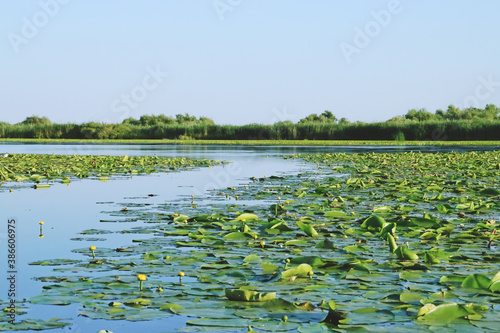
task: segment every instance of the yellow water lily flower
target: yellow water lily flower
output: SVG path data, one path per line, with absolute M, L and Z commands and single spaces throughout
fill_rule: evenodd
M 139 274 L 137 277 L 140 282 L 140 291 L 144 290 L 143 289 L 143 281 L 147 280 L 146 279 L 146 275 L 142 274 Z
M 180 271 L 177 275 L 179 276 L 179 283 L 182 284 L 182 277 L 186 276 L 185 275 L 185 273 L 181 271 L 181 273 Z
M 96 248 L 95 246 L 90 246 L 89 249 L 90 249 L 92 253 L 93 259 L 95 259 L 95 252 L 93 252 L 97 249 Z

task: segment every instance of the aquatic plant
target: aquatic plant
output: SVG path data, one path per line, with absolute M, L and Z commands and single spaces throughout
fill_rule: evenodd
M 237 195 L 245 202 L 225 201 L 217 189 L 210 193 L 208 199 L 196 196 L 198 207 L 191 207 L 189 197 L 175 203 L 153 205 L 126 211 L 127 217 L 144 223 L 137 227 L 115 232 L 138 235 L 130 244 L 118 249 L 100 247 L 99 253 L 110 259 L 99 265 L 90 265 L 85 260 L 51 259 L 30 263 L 34 265 L 54 266 L 58 275 L 38 278 L 46 283 L 41 294 L 30 299 L 32 303 L 64 305 L 74 303 L 80 304 L 80 315 L 91 318 L 113 320 L 149 320 L 177 315 L 185 315 L 190 330 L 245 330 L 248 326 L 268 331 L 317 331 L 384 330 L 388 329 L 424 331 L 437 328 L 451 331 L 496 330 L 499 310 L 493 306 L 500 292 L 500 262 L 495 253 L 500 237 L 498 233 L 500 151 L 480 152 L 365 154 L 329 153 L 286 157 L 308 162 L 299 175 L 255 177 L 229 193 Z M 132 286 L 138 274 L 145 274 L 153 286 L 161 286 L 162 292 L 144 291 L 140 299 Z M 288 214 L 277 215 L 269 206 L 279 197 Z M 85 231 L 86 235 L 105 235 L 114 231 L 90 229 Z M 83 246 L 73 251 L 85 255 L 89 250 Z M 109 299 L 123 303 L 120 307 L 109 306 Z M 118 209 L 107 214 L 114 217 L 123 213 Z M 179 284 L 169 272 L 178 272 Z M 182 285 L 184 275 L 190 277 L 189 283 Z
M 97 249 L 96 248 L 95 246 L 90 246 L 89 248 L 92 254 L 93 259 L 95 259 L 95 252 L 93 252 Z
M 147 280 L 146 279 L 146 275 L 142 274 L 139 274 L 137 277 L 138 281 L 139 279 L 140 285 L 140 291 L 143 291 L 143 281 Z

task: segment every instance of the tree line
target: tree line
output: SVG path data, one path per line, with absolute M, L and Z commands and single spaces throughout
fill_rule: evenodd
M 92 122 L 80 124 L 61 124 L 53 123 L 46 117 L 30 116 L 18 124 L 0 123 L 0 138 L 42 138 L 65 139 L 179 139 L 234 140 L 432 140 L 500 140 L 500 108 L 489 103 L 484 109 L 472 108 L 460 109 L 452 105 L 445 110 L 436 110 L 433 114 L 424 109 L 412 109 L 402 116 L 398 116 L 383 122 L 366 123 L 362 122 L 351 122 L 344 118 L 338 119 L 332 112 L 327 110 L 320 114 L 312 114 L 294 123 L 290 121 L 279 122 L 271 125 L 256 124 L 242 125 L 217 125 L 211 118 L 190 116 L 189 114 L 178 114 L 173 117 L 163 115 L 144 115 L 137 119 L 130 117 L 117 124 L 112 124 Z

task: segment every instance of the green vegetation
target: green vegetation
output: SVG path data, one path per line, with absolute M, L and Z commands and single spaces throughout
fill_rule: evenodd
M 322 114 L 318 116 L 317 114 L 312 114 L 300 120 L 299 123 L 308 123 L 312 122 L 321 123 L 326 123 L 333 124 L 338 122 L 338 120 L 333 114 L 331 111 L 325 110 Z M 348 121 L 344 118 L 340 119 L 340 123 L 347 123 Z
M 305 168 L 300 175 L 251 178 L 248 184 L 214 191 L 206 198 L 163 204 L 136 203 L 133 208 L 109 212 L 109 222 L 142 221 L 141 226 L 117 231 L 89 229 L 81 233 L 89 237 L 135 233 L 137 239 L 119 248 L 107 247 L 104 241 L 92 253 L 86 245 L 73 250 L 81 258 L 40 260 L 30 264 L 53 267 L 55 274 L 35 278 L 44 283 L 42 294 L 28 299 L 33 304 L 61 305 L 79 304 L 79 315 L 94 319 L 141 321 L 170 317 L 176 315 L 187 316 L 188 331 L 245 330 L 249 325 L 259 330 L 307 332 L 367 330 L 417 332 L 431 330 L 456 331 L 497 330 L 500 313 L 496 304 L 500 293 L 500 262 L 496 248 L 500 240 L 495 219 L 500 211 L 500 151 L 458 153 L 381 153 L 355 154 L 335 153 L 286 157 L 308 161 L 309 169 Z M 139 277 L 143 291 L 138 289 Z
M 134 140 L 128 139 L 104 139 L 100 140 L 96 139 L 10 139 L 0 139 L 0 142 L 48 143 L 77 143 L 92 144 L 97 143 L 130 144 L 171 144 L 194 145 L 246 145 L 267 146 L 271 145 L 286 146 L 374 146 L 372 145 L 382 146 L 462 146 L 460 145 L 491 146 L 500 145 L 500 141 L 405 141 L 401 140 L 397 141 L 343 140 L 249 140 L 197 140 L 187 137 L 182 137 L 177 140 L 138 139 Z
M 58 180 L 68 184 L 71 177 L 84 178 L 94 176 L 107 180 L 110 175 L 139 174 L 143 173 L 164 172 L 191 167 L 208 166 L 222 163 L 219 161 L 197 160 L 182 158 L 170 158 L 154 156 L 150 157 L 146 156 L 133 157 L 125 156 L 100 156 L 78 155 L 46 155 L 24 154 L 11 154 L 4 158 L 0 158 L 0 182 L 14 181 L 18 182 L 27 181 L 34 181 L 38 183 L 43 181 Z
M 415 121 L 437 121 L 470 120 L 474 121 L 477 120 L 483 120 L 494 121 L 500 119 L 500 109 L 496 106 L 492 104 L 488 104 L 484 109 L 480 109 L 471 107 L 461 110 L 453 105 L 450 105 L 446 111 L 438 110 L 433 114 L 425 109 L 412 109 L 403 117 L 405 118 L 397 117 L 390 120 L 394 121 L 402 121 L 406 120 Z
M 216 125 L 211 119 L 203 117 L 198 118 L 184 114 L 171 118 L 164 115 L 144 115 L 139 119 L 129 118 L 118 124 L 92 123 L 78 124 L 52 124 L 49 119 L 33 116 L 18 124 L 0 123 L 0 138 L 12 138 L 93 139 L 129 139 L 136 140 L 143 139 L 244 140 L 380 140 L 415 141 L 500 140 L 500 109 L 491 103 L 483 109 L 471 108 L 462 110 L 450 105 L 446 111 L 437 110 L 434 114 L 423 109 L 411 110 L 404 116 L 395 117 L 385 122 L 369 123 L 357 122 L 353 123 L 344 118 L 338 120 L 332 112 L 326 111 L 320 115 L 312 114 L 296 123 L 288 121 L 280 122 L 271 125 L 253 124 L 239 126 L 231 125 Z

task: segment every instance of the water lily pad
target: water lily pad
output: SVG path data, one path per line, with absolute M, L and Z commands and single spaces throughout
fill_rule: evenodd
M 233 290 L 229 289 L 225 289 L 225 294 L 228 299 L 232 301 L 236 301 L 259 302 L 264 302 L 275 298 L 277 293 L 262 293 L 250 290 L 245 290 L 237 289 Z
M 289 269 L 285 271 L 281 274 L 282 279 L 289 279 L 292 277 L 307 277 L 310 271 L 311 272 L 312 271 L 312 267 L 308 264 L 302 263 L 304 264 L 301 264 L 297 267 Z
M 309 236 L 314 237 L 319 236 L 319 235 L 312 225 L 299 221 L 296 222 L 296 223 L 299 228 L 305 233 Z
M 408 246 L 401 245 L 395 250 L 395 254 L 397 255 L 399 259 L 406 260 L 417 260 L 419 259 L 418 255 L 407 247 Z
M 236 219 L 238 221 L 245 221 L 258 220 L 259 218 L 256 214 L 248 213 L 242 213 L 244 214 L 240 214 Z
M 468 315 L 469 313 L 464 306 L 456 303 L 451 303 L 447 304 L 443 304 L 433 308 L 429 305 L 424 306 L 425 310 L 422 311 L 423 314 L 418 319 L 428 323 L 441 323 L 441 324 L 450 322 L 454 319 L 464 317 Z M 426 310 L 431 309 L 428 311 Z
M 465 288 L 485 289 L 489 288 L 491 284 L 491 280 L 487 277 L 481 274 L 473 274 L 466 277 L 461 286 Z
M 364 221 L 361 225 L 361 228 L 370 230 L 379 231 L 386 225 L 386 221 L 381 217 L 377 215 L 372 215 Z

